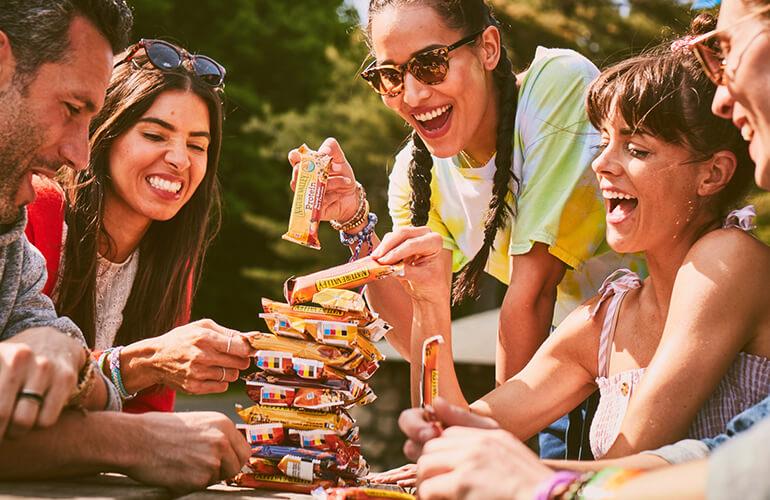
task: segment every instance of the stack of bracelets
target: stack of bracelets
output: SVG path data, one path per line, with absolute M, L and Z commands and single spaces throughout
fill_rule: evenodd
M 345 222 L 341 222 L 334 220 L 330 220 L 330 224 L 332 228 L 340 232 L 340 242 L 344 245 L 352 247 L 352 253 L 351 261 L 358 260 L 362 248 L 365 242 L 371 249 L 372 243 L 372 236 L 374 232 L 374 228 L 378 220 L 376 214 L 370 212 L 368 202 L 364 188 L 360 183 L 356 183 L 356 187 L 358 194 L 358 208 L 352 217 Z M 366 225 L 361 231 L 351 234 L 348 232 L 364 222 L 367 221 Z
M 124 346 L 116 346 L 104 350 L 98 360 L 98 368 L 105 374 L 105 363 L 109 361 L 109 373 L 111 380 L 117 389 L 121 398 L 124 400 L 132 398 L 137 395 L 136 393 L 132 394 L 129 393 L 124 386 L 121 374 L 120 361 L 120 354 Z
M 615 498 L 615 493 L 621 486 L 632 478 L 638 475 L 642 471 L 622 469 L 617 467 L 609 467 L 597 472 L 590 472 L 582 473 L 567 471 L 561 471 L 554 474 L 537 488 L 535 500 L 607 500 Z

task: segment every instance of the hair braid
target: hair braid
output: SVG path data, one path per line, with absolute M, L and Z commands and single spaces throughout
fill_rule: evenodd
M 493 179 L 493 187 L 489 207 L 484 222 L 484 238 L 482 246 L 475 256 L 462 270 L 456 280 L 453 289 L 453 304 L 469 297 L 477 297 L 479 292 L 479 277 L 484 270 L 498 231 L 504 227 L 513 210 L 507 202 L 511 180 L 518 184 L 519 180 L 515 176 L 512 169 L 513 149 L 513 137 L 518 96 L 518 90 L 514 73 L 505 48 L 501 45 L 500 59 L 494 71 L 493 75 L 499 91 L 497 136 L 496 141 L 495 173 Z
M 412 153 L 412 160 L 409 167 L 408 177 L 412 193 L 411 192 L 410 208 L 412 215 L 411 224 L 414 226 L 423 226 L 427 224 L 430 206 L 432 170 L 433 163 L 432 158 L 424 142 L 416 132 L 412 132 L 412 137 L 413 144 Z

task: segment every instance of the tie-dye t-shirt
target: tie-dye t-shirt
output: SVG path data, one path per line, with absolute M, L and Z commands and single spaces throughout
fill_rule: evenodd
M 554 321 L 555 326 L 578 305 L 595 294 L 606 276 L 622 266 L 642 273 L 646 270 L 638 257 L 617 255 L 605 243 L 605 210 L 594 174 L 590 167 L 600 137 L 587 120 L 584 101 L 587 86 L 598 74 L 597 67 L 573 50 L 540 48 L 520 87 L 514 134 L 513 170 L 521 185 L 512 184 L 512 192 L 516 193 L 515 215 L 506 227 L 498 233 L 486 267 L 487 272 L 505 284 L 509 283 L 511 256 L 529 253 L 535 242 L 547 244 L 550 252 L 569 267 L 559 286 Z M 453 271 L 459 271 L 479 250 L 483 241 L 483 223 L 491 195 L 495 168 L 494 157 L 484 166 L 472 168 L 459 156 L 448 158 L 433 158 L 431 203 L 428 226 L 443 236 L 445 248 L 453 252 Z M 411 143 L 397 155 L 390 179 L 388 194 L 389 210 L 395 227 L 409 225 L 411 218 L 409 203 L 411 190 L 407 176 L 411 155 Z M 508 203 L 514 207 L 513 198 L 509 197 Z

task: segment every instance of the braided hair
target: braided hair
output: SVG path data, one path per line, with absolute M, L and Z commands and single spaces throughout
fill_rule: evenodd
M 457 303 L 465 298 L 478 296 L 480 276 L 484 270 L 498 231 L 505 227 L 509 217 L 513 214 L 511 206 L 507 202 L 512 182 L 518 185 L 519 181 L 513 173 L 513 136 L 518 94 L 516 79 L 505 48 L 501 45 L 500 59 L 493 72 L 494 81 L 499 92 L 495 166 L 492 193 L 487 213 L 484 220 L 484 235 L 482 247 L 459 274 L 453 288 L 453 302 Z M 469 34 L 491 26 L 499 28 L 499 24 L 486 0 L 371 0 L 369 6 L 369 33 L 371 33 L 371 20 L 376 13 L 390 5 L 422 4 L 433 8 L 449 27 Z M 410 209 L 412 214 L 411 222 L 414 227 L 427 225 L 430 206 L 433 159 L 424 142 L 414 130 L 411 135 L 412 143 L 412 159 L 409 166 L 408 177 L 411 189 Z

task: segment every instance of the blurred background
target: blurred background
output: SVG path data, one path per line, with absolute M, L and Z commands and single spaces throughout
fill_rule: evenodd
M 229 327 L 248 330 L 265 328 L 257 316 L 261 297 L 281 299 L 284 279 L 340 263 L 350 256 L 328 224 L 321 227 L 323 251 L 317 251 L 283 241 L 280 236 L 286 230 L 291 201 L 287 152 L 304 142 L 316 149 L 328 135 L 339 139 L 359 179 L 366 188 L 374 211 L 380 214 L 379 235 L 390 230 L 386 207 L 387 176 L 394 157 L 409 130 L 357 76 L 368 56 L 360 26 L 368 0 L 131 0 L 136 16 L 135 38 L 163 38 L 214 58 L 226 67 L 227 110 L 222 160 L 219 173 L 224 195 L 224 218 L 221 232 L 209 254 L 193 317 L 209 317 Z M 601 68 L 685 31 L 693 14 L 691 0 L 492 0 L 515 68 L 525 69 L 538 46 L 571 48 L 581 52 Z M 403 461 L 395 417 L 408 402 L 408 369 L 403 362 L 388 363 L 373 377 L 373 385 L 381 399 L 359 414 L 366 455 L 378 469 L 397 465 Z M 479 356 L 461 357 L 460 374 L 469 399 L 493 387 L 492 359 L 479 363 Z M 232 414 L 232 400 L 249 401 L 237 386 L 225 397 L 180 398 L 179 409 L 201 408 L 218 409 Z M 498 307 L 503 289 L 491 279 L 478 302 L 461 305 L 453 312 L 456 318 Z M 760 214 L 759 236 L 770 242 L 770 197 L 756 194 L 752 197 Z M 487 315 L 488 341 L 475 343 L 492 351 L 497 320 Z M 476 322 L 474 332 L 485 329 Z

